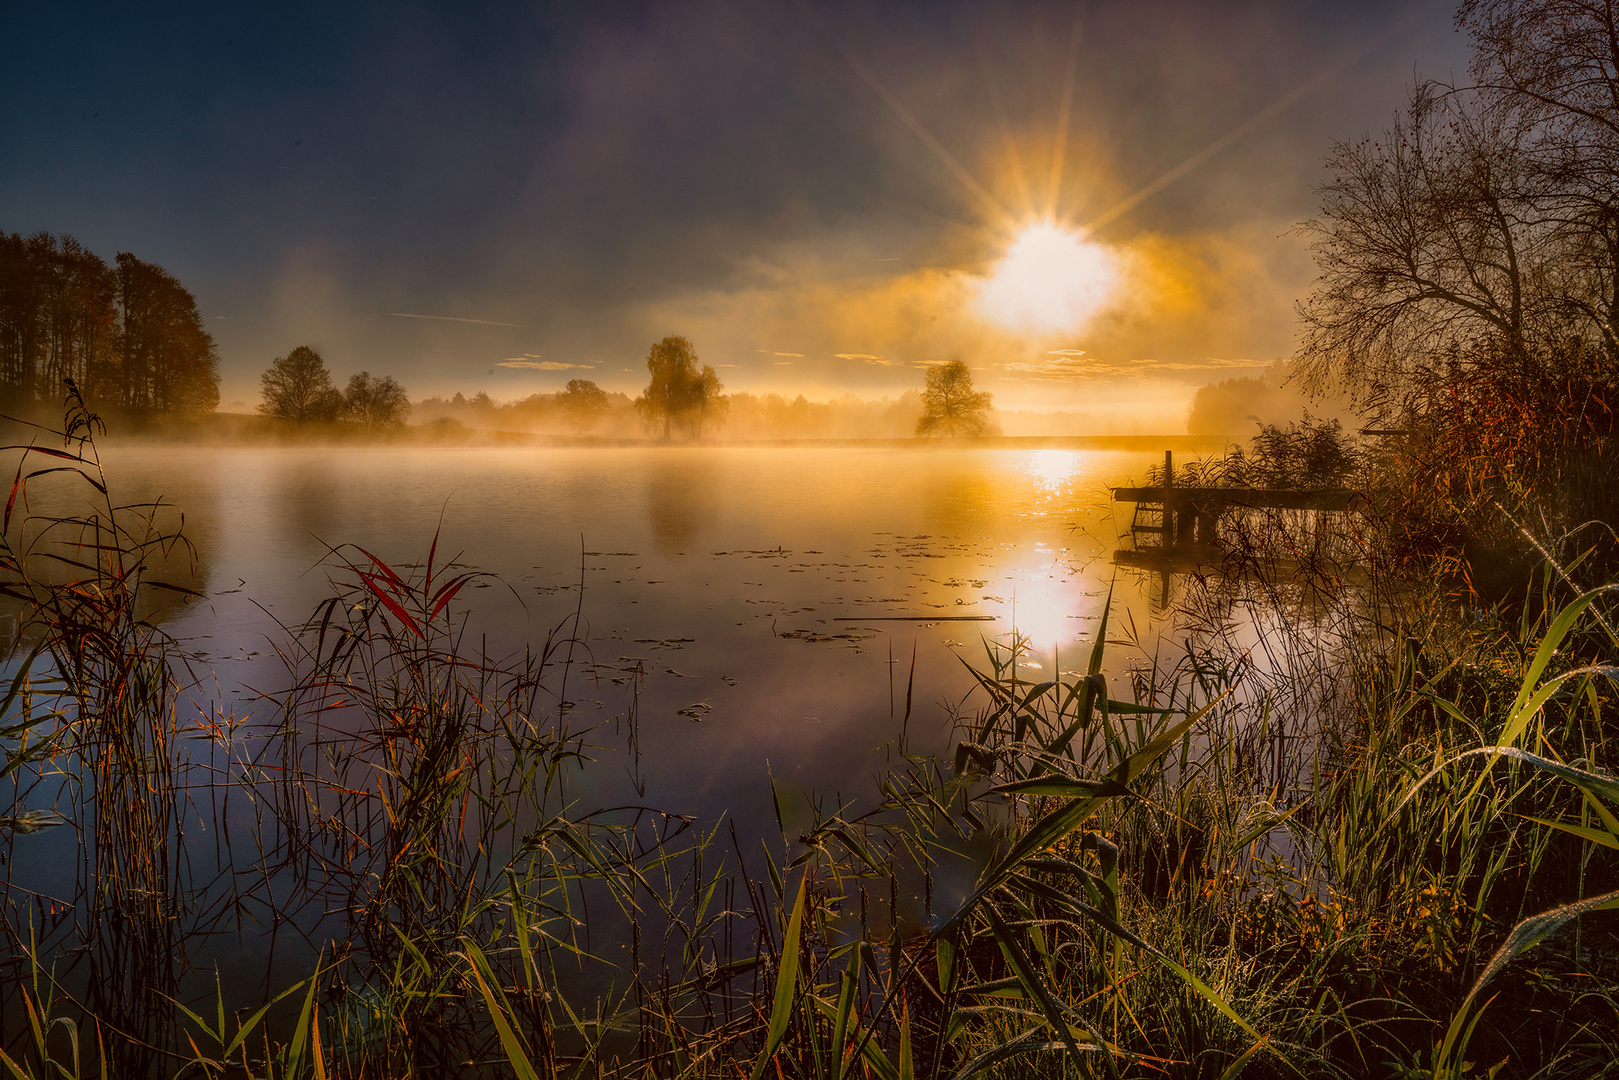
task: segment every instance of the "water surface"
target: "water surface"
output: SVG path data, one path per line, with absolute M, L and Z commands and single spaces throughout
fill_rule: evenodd
M 579 611 L 585 628 L 565 693 L 582 710 L 620 715 L 639 668 L 640 773 L 646 803 L 704 817 L 767 812 L 766 770 L 787 784 L 848 790 L 874 769 L 868 755 L 897 736 L 915 653 L 911 746 L 943 749 L 950 709 L 972 685 L 961 659 L 983 666 L 983 642 L 1006 641 L 1014 625 L 1030 638 L 1029 675 L 1082 666 L 1114 572 L 1109 557 L 1121 528 L 1106 488 L 1142 475 L 1154 455 L 1115 451 L 891 448 L 271 449 L 113 448 L 105 456 L 116 494 L 126 500 L 161 496 L 184 509 L 206 599 L 169 612 L 168 628 L 211 664 L 224 697 L 240 715 L 265 706 L 257 695 L 285 682 L 272 648 L 330 592 L 331 548 L 355 544 L 392 563 L 420 563 L 437 535 L 439 554 L 494 575 L 463 593 L 473 632 L 492 654 L 516 653 Z M 581 799 L 622 800 L 629 791 L 630 763 L 610 751 L 617 737 L 607 728 L 599 765 L 587 771 Z M 1122 577 L 1113 616 L 1143 607 L 1139 580 Z

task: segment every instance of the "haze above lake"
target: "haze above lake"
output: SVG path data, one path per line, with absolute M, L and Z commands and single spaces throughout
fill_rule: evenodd
M 565 688 L 556 670 L 552 690 L 606 718 L 625 713 L 638 666 L 644 674 L 638 705 L 646 802 L 707 818 L 766 810 L 765 764 L 777 779 L 822 789 L 858 783 L 870 752 L 898 735 L 914 648 L 913 744 L 942 749 L 948 710 L 972 685 L 959 657 L 984 668 L 984 640 L 1007 642 L 1014 625 L 1031 639 L 1030 677 L 1082 667 L 1114 572 L 1109 558 L 1119 532 L 1106 486 L 1142 476 L 1153 455 L 1117 451 L 846 448 L 448 449 L 192 449 L 120 447 L 106 453 L 115 496 L 126 502 L 160 496 L 186 512 L 186 532 L 197 546 L 205 599 L 171 610 L 166 626 L 210 664 L 237 713 L 260 709 L 286 678 L 274 648 L 330 594 L 328 546 L 357 545 L 393 564 L 421 563 L 438 532 L 438 555 L 491 574 L 457 599 L 469 616 L 468 644 L 498 656 L 520 653 L 580 611 L 584 629 Z M 603 758 L 580 787 L 606 802 L 631 796 L 620 724 L 597 732 Z M 1113 618 L 1144 607 L 1138 576 L 1122 575 Z

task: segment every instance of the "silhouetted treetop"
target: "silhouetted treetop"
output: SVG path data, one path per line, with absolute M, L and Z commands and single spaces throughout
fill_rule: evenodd
M 989 392 L 974 392 L 970 370 L 964 362 L 956 360 L 927 369 L 926 386 L 922 396 L 924 412 L 916 427 L 916 435 L 975 436 L 983 434 L 988 426 L 993 397 Z
M 373 378 L 366 370 L 351 376 L 343 394 L 343 414 L 347 419 L 373 427 L 392 427 L 404 424 L 411 405 L 405 388 L 388 376 Z
M 261 376 L 261 402 L 257 408 L 261 413 L 296 421 L 332 420 L 344 407 L 344 398 L 334 387 L 322 357 L 307 345 L 294 348 L 286 357 L 277 357 Z

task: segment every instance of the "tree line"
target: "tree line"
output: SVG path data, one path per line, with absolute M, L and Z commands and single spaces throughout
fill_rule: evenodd
M 265 415 L 297 422 L 325 422 L 345 420 L 376 428 L 399 426 L 405 422 L 411 406 L 405 388 L 389 376 L 373 377 L 367 370 L 352 375 L 343 391 L 336 389 L 322 357 L 310 346 L 298 346 L 285 357 L 277 357 L 261 376 L 261 402 L 257 410 Z
M 712 365 L 701 365 L 692 344 L 686 337 L 670 336 L 651 346 L 646 363 L 652 379 L 635 404 L 646 428 L 661 435 L 668 442 L 677 429 L 697 438 L 706 424 L 723 422 L 731 404 Z M 914 429 L 915 436 L 980 436 L 989 432 L 993 395 L 974 390 L 969 367 L 959 359 L 929 367 L 921 397 L 922 413 Z
M 25 410 L 62 400 L 63 381 L 71 378 L 87 401 L 105 412 L 196 414 L 213 410 L 219 401 L 218 351 L 198 312 L 194 296 L 169 272 L 128 252 L 118 252 L 112 266 L 71 237 L 42 232 L 29 236 L 0 232 L 0 402 L 7 408 Z
M 560 392 L 535 394 L 517 402 L 495 403 L 486 392 L 427 398 L 417 403 L 413 413 L 424 422 L 538 431 L 565 428 L 579 435 L 594 432 L 629 438 L 637 429 L 668 442 L 679 436 L 696 439 L 721 424 L 735 438 L 841 438 L 927 436 L 961 437 L 994 433 L 991 394 L 974 391 L 969 367 L 958 359 L 928 368 L 923 390 L 909 390 L 896 399 L 864 401 L 847 394 L 837 401 L 810 402 L 802 394 L 791 400 L 775 393 L 723 393 L 723 385 L 713 365 L 702 364 L 690 339 L 671 335 L 652 345 L 646 361 L 650 383 L 637 398 L 604 390 L 591 380 L 575 377 Z

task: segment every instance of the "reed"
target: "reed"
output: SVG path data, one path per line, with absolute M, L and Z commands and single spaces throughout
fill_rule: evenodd
M 896 743 L 870 795 L 852 800 L 776 792 L 781 822 L 804 822 L 761 851 L 744 846 L 735 829 L 632 806 L 586 811 L 573 796 L 573 775 L 619 728 L 579 728 L 568 702 L 577 615 L 529 652 L 489 655 L 463 599 L 481 576 L 431 545 L 419 564 L 392 563 L 358 547 L 331 551 L 331 597 L 283 637 L 284 682 L 255 721 L 203 709 L 194 668 L 142 611 L 158 557 L 184 549 L 161 508 L 116 505 L 95 457 L 89 415 L 70 400 L 66 447 L 19 446 L 13 505 L 50 469 L 66 469 L 99 500 L 92 513 L 8 518 L 0 567 L 33 651 L 15 662 L 5 713 L 8 845 L 47 841 L 45 796 L 79 835 L 78 892 L 60 909 L 10 890 L 0 1069 L 12 1076 L 468 1076 L 881 1078 L 1008 1076 L 1590 1076 L 1612 1067 L 1619 955 L 1605 909 L 1619 905 L 1619 783 L 1613 779 L 1613 649 L 1604 590 L 1570 595 L 1571 566 L 1549 567 L 1516 621 L 1460 622 L 1443 591 L 1344 585 L 1329 551 L 1310 575 L 1213 574 L 1182 600 L 1180 645 L 1144 649 L 1131 628 L 1104 619 L 1080 674 L 1032 681 L 1020 676 L 1021 638 L 986 643 L 949 757 L 919 755 Z M 269 936 L 271 975 L 252 999 L 187 967 L 194 943 L 220 932 Z M 193 813 L 228 835 L 205 864 L 181 840 Z M 620 717 L 637 739 L 636 687 L 628 686 Z

